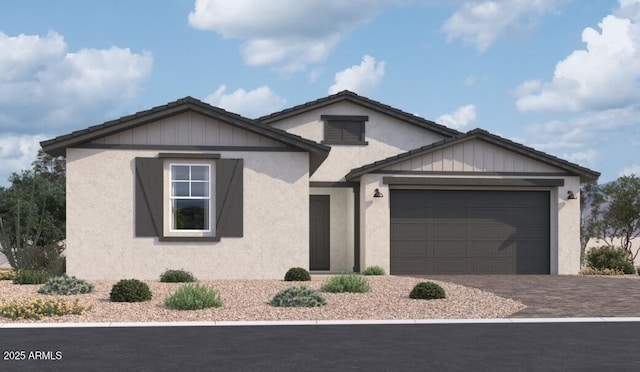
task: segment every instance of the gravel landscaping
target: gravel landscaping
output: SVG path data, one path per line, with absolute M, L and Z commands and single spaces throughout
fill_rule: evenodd
M 58 297 L 72 300 L 79 299 L 81 304 L 92 307 L 81 315 L 67 315 L 60 317 L 44 317 L 40 320 L 11 320 L 0 316 L 0 323 L 31 322 L 128 322 L 211 321 L 268 320 L 339 320 L 362 319 L 441 319 L 504 318 L 527 307 L 522 303 L 473 288 L 433 280 L 445 289 L 447 298 L 436 300 L 415 300 L 408 297 L 414 285 L 426 279 L 390 276 L 368 276 L 372 290 L 367 293 L 322 293 L 328 302 L 328 306 L 312 308 L 273 308 L 267 303 L 280 290 L 288 287 L 304 285 L 318 290 L 330 276 L 315 275 L 310 282 L 287 282 L 280 280 L 226 280 L 204 281 L 199 283 L 213 286 L 219 290 L 224 303 L 221 308 L 187 311 L 165 309 L 163 302 L 167 296 L 183 283 L 162 283 L 158 281 L 145 281 L 153 292 L 153 300 L 140 303 L 114 303 L 109 300 L 109 293 L 115 281 L 89 281 L 95 285 L 94 293 L 65 296 L 54 296 L 38 294 L 39 285 L 17 285 L 9 281 L 0 281 L 0 302 L 15 299 L 29 299 Z

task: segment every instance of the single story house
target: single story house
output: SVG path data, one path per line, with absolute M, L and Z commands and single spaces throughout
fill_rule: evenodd
M 156 278 L 166 269 L 183 268 L 203 279 L 232 278 L 281 278 L 289 268 L 298 266 L 319 272 L 356 272 L 375 264 L 394 274 L 576 274 L 580 267 L 580 183 L 598 179 L 599 173 L 479 129 L 462 133 L 346 90 L 342 92 L 253 120 L 217 108 L 190 97 L 41 142 L 44 151 L 54 156 L 67 156 L 67 273 L 87 279 Z

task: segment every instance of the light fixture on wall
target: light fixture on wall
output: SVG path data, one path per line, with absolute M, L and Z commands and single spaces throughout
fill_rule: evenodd
M 383 195 L 379 190 L 377 187 L 374 192 L 374 193 L 373 197 L 375 198 L 379 198 L 383 197 Z
M 567 199 L 569 200 L 573 200 L 578 198 L 577 197 L 573 191 L 569 190 L 568 193 Z

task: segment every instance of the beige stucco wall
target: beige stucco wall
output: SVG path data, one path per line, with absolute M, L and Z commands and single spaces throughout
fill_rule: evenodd
M 309 190 L 311 195 L 329 195 L 330 201 L 330 272 L 349 272 L 353 271 L 354 259 L 354 197 L 353 189 L 341 187 L 323 188 L 313 187 Z
M 319 118 L 323 115 L 365 115 L 370 118 L 365 124 L 365 140 L 369 144 L 365 146 L 345 145 L 331 145 L 331 150 L 329 156 L 315 173 L 311 176 L 311 181 L 344 181 L 344 176 L 353 169 L 407 151 L 444 139 L 445 137 L 434 132 L 412 125 L 352 103 L 346 102 L 341 102 L 333 105 L 310 111 L 272 124 L 275 127 L 320 143 L 324 138 L 324 122 Z
M 296 266 L 307 267 L 309 258 L 308 231 L 309 207 L 308 154 L 301 152 L 220 152 L 222 158 L 244 158 L 244 236 L 240 238 L 224 238 L 218 243 L 190 243 L 158 242 L 157 238 L 139 238 L 134 236 L 134 208 L 135 176 L 134 157 L 155 157 L 158 151 L 79 149 L 67 149 L 67 270 L 69 274 L 88 279 L 117 279 L 121 278 L 156 279 L 167 268 L 181 268 L 191 271 L 198 277 L 204 279 L 229 278 L 282 278 L 288 268 Z

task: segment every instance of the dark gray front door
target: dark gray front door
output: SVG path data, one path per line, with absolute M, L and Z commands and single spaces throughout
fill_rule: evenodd
M 309 266 L 310 270 L 330 270 L 330 211 L 329 207 L 330 199 L 329 195 L 310 195 L 310 259 Z
M 549 191 L 466 191 L 432 190 L 392 190 L 390 195 L 391 211 L 391 274 L 548 274 L 550 270 L 550 222 Z

